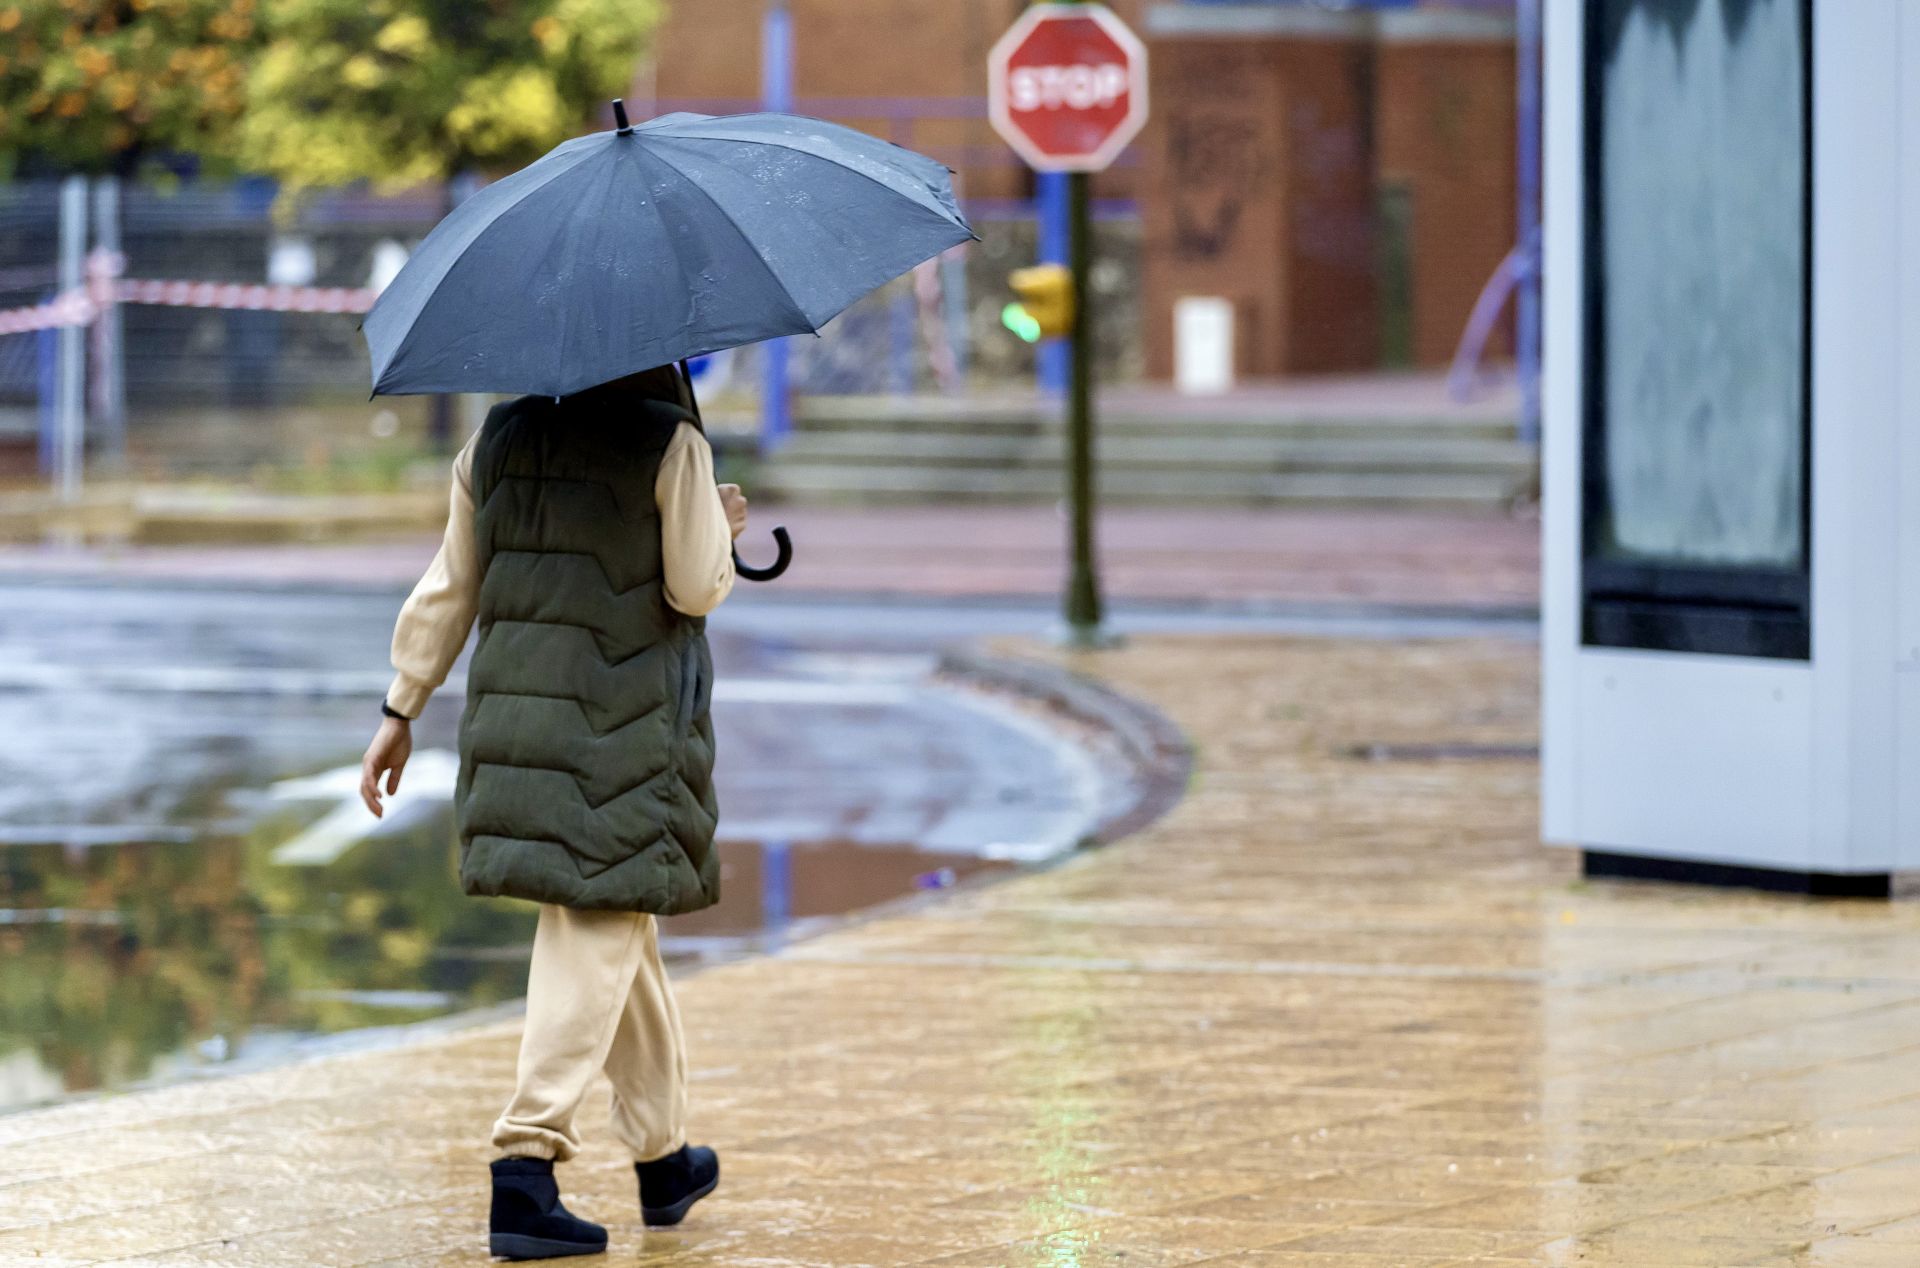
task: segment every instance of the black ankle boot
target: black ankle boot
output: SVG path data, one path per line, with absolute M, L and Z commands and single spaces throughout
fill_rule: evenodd
M 490 1217 L 490 1250 L 493 1255 L 515 1260 L 544 1258 L 604 1252 L 608 1241 L 605 1228 L 574 1216 L 562 1206 L 551 1160 L 527 1157 L 505 1157 L 490 1163 L 493 1184 Z
M 718 1183 L 719 1167 L 716 1152 L 709 1147 L 683 1147 L 676 1152 L 660 1159 L 634 1165 L 639 1180 L 640 1200 L 644 1222 L 651 1227 L 678 1224 L 699 1199 L 713 1192 Z

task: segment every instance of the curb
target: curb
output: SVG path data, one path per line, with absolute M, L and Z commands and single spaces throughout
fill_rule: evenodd
M 120 485 L 88 490 L 82 499 L 69 505 L 48 494 L 0 493 L 0 543 L 31 544 L 48 540 L 100 544 L 238 546 L 323 543 L 375 539 L 396 534 L 433 531 L 445 524 L 446 498 L 443 490 L 318 495 L 266 493 L 245 489 L 183 489 L 160 485 Z
M 1186 792 L 1193 771 L 1195 752 L 1185 733 L 1165 714 L 1088 676 L 1047 663 L 960 649 L 942 653 L 935 674 L 951 677 L 993 693 L 1029 702 L 1109 741 L 1116 756 L 1136 775 L 1133 794 L 1111 808 L 1080 844 L 1081 849 L 1107 845 L 1142 830 L 1170 811 Z

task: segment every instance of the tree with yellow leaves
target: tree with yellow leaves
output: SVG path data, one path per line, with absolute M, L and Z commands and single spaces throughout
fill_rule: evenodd
M 369 181 L 388 188 L 441 180 L 463 171 L 498 171 L 525 165 L 579 128 L 603 101 L 624 94 L 659 17 L 656 0 L 0 0 L 0 178 L 27 162 L 54 171 L 132 174 L 146 157 L 189 153 L 216 167 L 234 166 L 276 177 L 291 191 Z
M 230 156 L 234 124 L 245 112 L 247 63 L 257 44 L 256 0 L 0 0 L 0 177 L 26 164 L 57 171 L 131 174 L 147 157 L 163 153 L 191 153 L 215 162 Z
M 265 42 L 248 79 L 248 105 L 238 130 L 238 151 L 245 167 L 275 176 L 289 192 L 369 180 L 386 189 L 440 180 L 464 171 L 502 171 L 523 166 L 578 130 L 607 98 L 624 95 L 659 16 L 658 0 L 261 0 L 260 20 Z

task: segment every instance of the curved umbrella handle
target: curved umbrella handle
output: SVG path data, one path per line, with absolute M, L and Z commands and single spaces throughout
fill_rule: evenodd
M 772 529 L 777 551 L 775 560 L 770 566 L 763 568 L 749 566 L 743 563 L 736 549 L 733 558 L 736 574 L 752 581 L 767 581 L 777 578 L 787 570 L 792 558 L 791 540 L 785 526 L 777 526 Z

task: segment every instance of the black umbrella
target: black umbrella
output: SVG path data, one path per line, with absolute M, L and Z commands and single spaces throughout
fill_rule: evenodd
M 715 117 L 680 112 L 630 127 L 622 102 L 613 103 L 618 128 L 566 142 L 527 168 L 480 190 L 436 225 L 365 317 L 374 394 L 485 392 L 565 395 L 633 372 L 773 337 L 815 331 L 861 296 L 949 247 L 975 237 L 954 202 L 949 170 L 931 159 L 844 127 L 783 113 Z M 791 556 L 786 532 L 776 528 L 778 560 L 767 570 L 738 566 L 741 575 L 761 581 L 781 573 Z
M 564 395 L 643 369 L 782 335 L 813 332 L 869 291 L 973 235 L 956 206 L 947 169 L 931 159 L 848 128 L 783 113 L 717 117 L 680 113 L 631 127 L 616 101 L 617 130 L 578 138 L 468 198 L 430 233 L 364 319 L 375 394 L 482 392 Z

